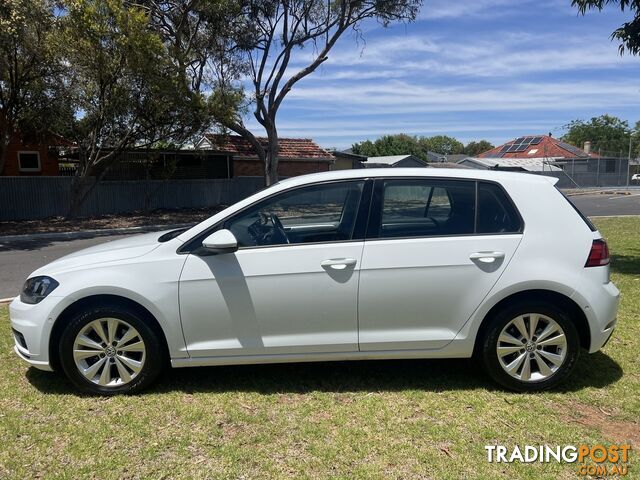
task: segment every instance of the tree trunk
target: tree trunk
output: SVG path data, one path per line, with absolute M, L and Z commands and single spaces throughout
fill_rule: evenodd
M 278 169 L 279 161 L 278 153 L 279 149 L 279 144 L 277 132 L 275 127 L 267 130 L 268 143 L 266 151 L 265 166 L 265 184 L 267 187 L 279 181 Z
M 8 148 L 10 141 L 10 136 L 7 128 L 5 124 L 3 124 L 0 133 L 0 176 L 2 176 L 4 168 L 6 161 L 6 157 Z
M 71 198 L 69 211 L 66 218 L 77 218 L 80 214 L 81 208 L 90 193 L 95 187 L 97 183 L 93 177 L 85 176 L 77 176 L 73 178 L 71 190 Z
M 2 176 L 6 160 L 6 156 L 7 148 L 4 142 L 5 141 L 1 142 L 0 143 L 0 176 Z

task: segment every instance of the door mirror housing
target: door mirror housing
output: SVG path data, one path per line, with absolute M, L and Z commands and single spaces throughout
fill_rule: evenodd
M 228 253 L 232 253 L 238 250 L 237 240 L 232 232 L 226 229 L 222 229 L 216 231 L 204 239 L 200 248 L 196 250 L 196 254 L 201 256 L 223 254 Z

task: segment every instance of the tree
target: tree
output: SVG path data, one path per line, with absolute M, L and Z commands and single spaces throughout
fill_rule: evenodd
M 278 180 L 278 141 L 277 114 L 286 96 L 298 82 L 312 73 L 327 60 L 337 41 L 349 30 L 361 35 L 360 27 L 364 21 L 371 19 L 379 21 L 384 26 L 396 21 L 413 21 L 417 14 L 421 0 L 249 0 L 242 2 L 240 13 L 228 27 L 233 36 L 216 44 L 217 53 L 211 63 L 215 77 L 213 101 L 217 118 L 224 127 L 244 137 L 254 148 L 258 156 L 264 162 L 266 186 Z M 266 133 L 267 141 L 264 145 L 245 126 L 243 117 L 250 109 Z M 297 52 L 304 49 L 308 54 L 304 66 L 291 73 L 292 60 Z M 244 76 L 248 77 L 251 92 L 247 95 L 240 80 Z
M 373 141 L 368 140 L 358 143 L 352 145 L 352 151 L 357 154 L 368 156 L 412 155 L 425 161 L 429 161 L 428 153 L 431 152 L 444 155 L 467 153 L 463 144 L 455 138 L 443 135 L 428 137 L 422 137 L 412 136 L 405 134 L 394 134 L 392 135 L 385 135 Z M 490 143 L 483 141 L 478 144 L 483 147 L 487 145 L 490 147 L 482 150 L 483 151 L 493 148 Z
M 611 34 L 611 39 L 617 39 L 620 43 L 619 50 L 622 55 L 625 50 L 634 55 L 640 54 L 640 1 L 636 0 L 572 0 L 572 5 L 578 8 L 579 12 L 583 15 L 588 11 L 594 9 L 602 11 L 606 4 L 611 4 L 618 5 L 622 11 L 629 11 L 633 13 L 634 17 L 631 21 L 625 23 Z
M 176 67 L 160 35 L 151 27 L 148 14 L 142 7 L 117 0 L 69 0 L 64 4 L 63 29 L 60 40 L 64 46 L 65 59 L 71 70 L 70 80 L 75 116 L 69 129 L 77 142 L 79 153 L 79 164 L 72 188 L 71 217 L 79 214 L 81 205 L 123 150 L 132 147 L 149 147 L 162 140 L 171 141 L 179 144 L 205 126 L 207 117 L 206 105 L 202 96 L 190 89 L 182 71 Z
M 455 138 L 444 135 L 436 135 L 438 136 L 426 137 L 422 137 L 419 141 L 424 150 L 438 153 L 444 155 L 459 154 L 464 153 L 464 145 Z
M 353 153 L 369 157 L 374 156 L 409 155 L 413 155 L 427 162 L 427 157 L 426 152 L 416 137 L 404 134 L 395 134 L 393 135 L 385 135 L 372 142 L 368 140 L 353 145 L 352 148 Z
M 631 132 L 628 122 L 620 119 L 616 117 L 605 114 L 598 117 L 593 117 L 590 121 L 574 120 L 563 127 L 568 131 L 561 139 L 582 149 L 585 142 L 591 142 L 591 150 L 594 152 L 600 152 L 604 155 L 618 156 L 622 154 L 624 156 L 628 151 Z
M 53 13 L 54 2 L 46 0 L 4 0 L 0 5 L 0 174 L 4 168 L 7 146 L 14 135 L 19 135 L 25 140 L 34 142 L 44 137 L 59 126 L 58 121 L 68 116 L 69 112 L 64 97 L 63 73 L 65 68 L 52 41 L 57 35 L 57 22 Z
M 473 141 L 469 142 L 465 147 L 463 153 L 470 156 L 475 156 L 494 148 L 493 144 L 485 140 L 481 140 L 477 142 Z

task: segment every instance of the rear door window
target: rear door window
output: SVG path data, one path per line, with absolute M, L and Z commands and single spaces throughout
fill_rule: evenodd
M 475 182 L 461 180 L 405 179 L 383 180 L 381 205 L 377 221 L 374 221 L 370 237 L 382 238 L 414 237 L 470 234 L 474 233 L 475 209 Z

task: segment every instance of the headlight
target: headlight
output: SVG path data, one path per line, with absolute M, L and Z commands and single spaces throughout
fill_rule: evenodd
M 27 279 L 20 294 L 20 298 L 23 303 L 32 304 L 37 304 L 52 292 L 59 284 L 57 281 L 50 277 L 44 276 L 39 276 Z

